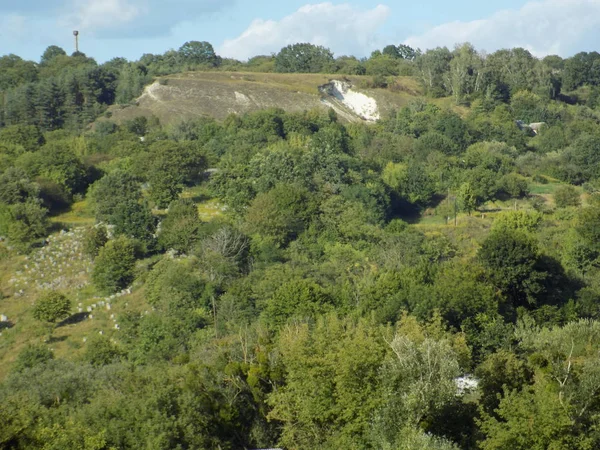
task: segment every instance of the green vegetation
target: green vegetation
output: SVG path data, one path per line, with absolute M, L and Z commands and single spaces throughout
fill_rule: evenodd
M 101 65 L 82 54 L 69 56 L 57 46 L 48 47 L 37 65 L 12 55 L 0 58 L 0 396 L 0 448 L 189 448 L 230 449 L 241 448 L 492 449 L 599 448 L 600 386 L 600 106 L 589 88 L 599 84 L 596 53 L 537 59 L 523 49 L 503 50 L 484 57 L 468 44 L 422 52 L 391 44 L 363 60 L 333 56 L 329 50 L 309 44 L 290 45 L 274 56 L 258 56 L 244 63 L 220 58 L 208 42 L 189 41 L 179 49 L 131 62 L 118 58 Z M 109 114 L 136 98 L 154 78 L 171 74 L 163 86 L 195 78 L 233 91 L 246 82 L 300 96 L 331 79 L 315 72 L 346 74 L 357 87 L 403 99 L 373 124 L 345 121 L 334 110 L 270 108 L 244 114 L 209 117 L 172 117 L 167 124 L 148 114 L 116 119 Z

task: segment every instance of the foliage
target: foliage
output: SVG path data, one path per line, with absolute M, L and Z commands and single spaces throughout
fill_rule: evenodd
M 275 69 L 277 72 L 290 73 L 311 73 L 325 71 L 330 68 L 333 62 L 333 55 L 331 51 L 325 47 L 313 45 L 308 43 L 291 44 L 282 48 L 275 58 Z
M 524 231 L 499 228 L 494 231 L 486 238 L 478 252 L 478 258 L 486 269 L 490 279 L 510 300 L 514 307 L 535 304 L 537 295 L 543 292 L 543 281 L 548 274 L 538 269 L 539 257 L 537 245 Z
M 181 199 L 172 202 L 169 206 L 169 210 L 167 216 L 160 222 L 160 232 L 158 236 L 158 243 L 164 250 L 173 249 L 177 251 L 186 253 L 193 249 L 200 239 L 200 232 L 201 222 L 198 215 L 198 211 L 196 206 L 191 200 Z
M 97 226 L 88 228 L 84 237 L 83 248 L 84 253 L 90 257 L 95 258 L 98 254 L 100 250 L 108 241 L 108 237 L 106 229 L 104 226 Z
M 12 370 L 15 372 L 21 372 L 45 363 L 54 358 L 54 353 L 46 346 L 42 344 L 28 344 L 18 355 Z
M 71 306 L 71 302 L 67 297 L 60 293 L 55 291 L 49 291 L 41 296 L 36 302 L 32 311 L 33 316 L 35 319 L 43 322 L 54 323 L 61 319 L 63 319 L 70 314 Z
M 557 207 L 562 208 L 572 206 L 579 206 L 581 202 L 580 194 L 575 187 L 568 185 L 560 186 L 555 190 L 554 195 L 554 200 Z
M 243 62 L 218 56 L 209 42 L 188 41 L 178 49 L 129 61 L 118 57 L 100 65 L 80 52 L 69 56 L 57 46 L 48 47 L 37 64 L 12 55 L 0 57 L 0 277 L 3 319 L 0 349 L 0 448 L 354 448 L 411 449 L 600 448 L 599 310 L 600 288 L 599 55 L 595 52 L 539 59 L 521 47 L 485 54 L 468 43 L 424 51 L 393 43 L 365 58 L 332 55 L 328 48 L 293 43 L 274 55 L 259 56 Z M 275 108 L 217 119 L 206 117 L 163 123 L 127 108 L 151 82 L 172 83 L 163 76 L 192 70 L 237 72 L 231 84 L 264 82 L 260 71 L 296 72 L 275 77 L 289 89 L 303 89 L 322 76 L 305 76 L 309 72 L 346 74 L 357 87 L 387 89 L 403 106 L 373 124 L 351 123 L 333 110 L 290 112 Z M 84 313 L 73 315 L 52 345 L 25 345 L 71 313 L 70 298 L 82 308 L 103 302 L 97 295 L 113 295 L 110 314 L 119 326 L 106 331 L 106 312 L 80 323 Z M 72 230 L 57 237 L 47 234 L 67 225 Z M 48 289 L 49 284 L 64 287 L 64 297 Z M 526 124 L 545 122 L 535 135 Z M 553 195 L 556 210 L 540 204 Z
M 107 242 L 105 246 L 100 250 L 98 255 L 95 260 L 92 276 L 93 283 L 102 291 L 111 294 L 116 292 L 126 287 L 133 281 L 136 256 L 136 249 L 134 243 L 129 239 L 122 236 Z

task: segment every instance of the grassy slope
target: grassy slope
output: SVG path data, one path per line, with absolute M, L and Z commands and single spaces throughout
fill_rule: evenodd
M 0 314 L 7 315 L 12 327 L 0 329 L 0 381 L 7 375 L 18 353 L 29 343 L 43 343 L 47 337 L 46 328 L 31 317 L 31 308 L 38 296 L 46 287 L 42 283 L 56 283 L 58 289 L 72 300 L 72 317 L 56 328 L 49 346 L 58 358 L 74 360 L 81 357 L 85 349 L 84 339 L 102 331 L 104 335 L 118 339 L 118 332 L 115 328 L 120 316 L 127 311 L 143 312 L 150 309 L 144 299 L 143 289 L 134 286 L 131 293 L 108 300 L 110 296 L 103 295 L 90 284 L 92 261 L 81 253 L 80 238 L 77 230 L 94 223 L 93 215 L 84 202 L 77 202 L 67 212 L 52 218 L 58 229 L 71 230 L 67 233 L 58 231 L 49 236 L 50 243 L 26 256 L 5 253 L 0 243 Z M 223 206 L 208 196 L 202 186 L 185 191 L 182 196 L 192 198 L 197 202 L 200 217 L 206 222 L 222 214 Z M 92 312 L 93 319 L 87 318 L 87 306 L 97 305 Z M 111 302 L 110 310 L 99 302 Z M 79 304 L 83 310 L 83 314 L 78 312 Z M 148 261 L 141 261 L 140 265 L 148 264 Z
M 223 72 L 190 72 L 161 78 L 142 95 L 134 105 L 121 105 L 112 107 L 109 111 L 112 120 L 119 122 L 131 119 L 139 115 L 155 115 L 164 123 L 201 116 L 208 116 L 222 119 L 232 113 L 245 113 L 267 108 L 276 107 L 289 111 L 301 111 L 326 107 L 321 101 L 322 96 L 318 88 L 334 79 L 345 79 L 350 81 L 356 89 L 372 97 L 377 101 L 380 111 L 384 115 L 391 110 L 399 108 L 422 95 L 422 90 L 417 80 L 412 77 L 397 77 L 395 83 L 396 87 L 393 91 L 388 89 L 361 89 L 373 77 L 318 74 L 287 74 L 265 73 Z M 434 101 L 442 106 L 452 106 L 450 99 L 438 99 Z

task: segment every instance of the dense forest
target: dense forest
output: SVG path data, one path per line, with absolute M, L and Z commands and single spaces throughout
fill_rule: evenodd
M 278 53 L 241 62 L 218 57 L 209 43 L 194 41 L 161 55 L 146 54 L 134 63 L 118 57 L 101 65 L 88 56 L 49 46 L 38 63 L 10 55 L 0 57 L 0 361 L 0 449 L 231 449 L 279 447 L 290 449 L 600 449 L 600 53 L 539 59 L 519 48 L 484 54 L 468 44 L 424 51 L 390 45 L 366 58 L 336 57 L 328 49 L 308 44 L 289 45 Z M 373 124 L 344 122 L 332 109 L 292 113 L 275 108 L 218 120 L 206 117 L 165 124 L 145 115 L 120 123 L 110 121 L 110 105 L 134 102 L 145 86 L 161 76 L 195 70 L 363 75 L 363 88 L 402 91 L 405 76 L 419 80 L 424 95 Z M 448 97 L 448 108 L 435 105 L 434 98 Z

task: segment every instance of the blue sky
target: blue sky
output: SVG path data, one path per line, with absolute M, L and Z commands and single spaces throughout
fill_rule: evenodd
M 314 2 L 290 0 L 271 1 L 256 0 L 0 0 L 0 55 L 14 53 L 28 59 L 37 60 L 48 45 L 59 45 L 69 52 L 73 51 L 72 29 L 80 31 L 80 50 L 102 62 L 119 55 L 134 61 L 145 53 L 161 53 L 170 49 L 176 49 L 188 40 L 206 40 L 212 43 L 220 55 L 244 59 L 257 54 L 269 54 L 293 42 L 310 42 L 330 47 L 336 55 L 347 54 L 366 57 L 373 50 L 390 43 L 405 43 L 423 49 L 469 41 L 478 48 L 490 52 L 500 48 L 522 46 L 539 56 L 554 54 L 569 56 L 580 50 L 591 51 L 600 36 L 600 0 L 508 0 L 491 2 L 460 0 L 383 1 L 379 3 L 364 1 L 346 1 Z

